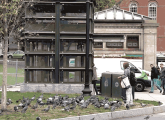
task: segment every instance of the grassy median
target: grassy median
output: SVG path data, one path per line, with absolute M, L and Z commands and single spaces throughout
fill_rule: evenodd
M 40 111 L 43 109 L 47 107 L 47 105 L 44 106 L 40 108 L 39 106 L 36 110 L 34 110 L 29 107 L 25 114 L 20 113 L 22 112 L 14 112 L 13 106 L 17 105 L 19 104 L 15 102 L 17 101 L 15 100 L 22 99 L 24 95 L 24 97 L 28 97 L 30 98 L 34 96 L 35 93 L 36 97 L 36 98 L 40 96 L 42 94 L 38 92 L 37 93 L 29 92 L 25 93 L 15 92 L 7 92 L 7 98 L 8 98 L 12 99 L 13 103 L 6 108 L 10 111 L 3 113 L 3 115 L 0 115 L 0 120 L 14 119 L 17 120 L 35 120 L 36 118 L 36 117 L 40 116 L 42 120 L 50 119 L 54 119 L 68 117 L 84 115 L 100 113 L 106 112 L 110 112 L 110 109 L 106 110 L 102 107 L 101 108 L 97 108 L 92 105 L 89 105 L 88 108 L 84 109 L 82 109 L 78 106 L 73 110 L 68 111 L 70 112 L 64 111 L 62 111 L 63 107 L 57 107 L 54 109 L 52 109 L 52 105 L 51 104 L 51 109 L 47 112 Z M 134 104 L 137 105 L 129 109 L 142 108 L 140 104 L 141 102 L 147 104 L 146 108 L 147 107 L 160 105 L 155 101 L 139 100 L 134 100 Z M 53 96 L 56 94 L 46 93 L 45 92 L 44 97 L 46 99 L 51 96 Z M 122 104 L 121 108 L 116 109 L 115 111 L 126 110 L 126 109 Z M 73 97 L 75 97 L 79 94 L 72 94 L 68 95 L 70 98 Z M 31 106 L 35 104 L 36 103 L 36 99 L 35 101 L 31 102 Z M 98 96 L 99 98 L 99 100 L 105 98 L 102 96 Z M 109 101 L 116 100 L 115 98 L 110 98 Z M 63 94 L 60 96 L 64 96 L 67 94 Z M 85 99 L 88 99 L 90 97 L 85 97 Z M 46 100 L 43 100 L 43 102 L 46 102 Z M 1 96 L 1 91 L 0 93 L 0 98 Z M 22 109 L 18 110 L 20 111 Z M 119 100 L 121 100 L 120 98 Z

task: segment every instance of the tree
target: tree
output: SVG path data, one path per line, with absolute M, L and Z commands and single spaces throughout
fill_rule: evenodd
M 95 12 L 104 10 L 105 9 L 111 8 L 114 4 L 115 6 L 116 0 L 96 0 L 96 3 Z
M 0 3 L 0 37 L 3 43 L 4 43 L 3 54 L 4 52 L 3 59 L 3 77 L 2 90 L 1 107 L 2 110 L 6 110 L 6 106 L 7 86 L 7 58 L 8 44 L 9 46 L 8 42 L 11 36 L 12 37 L 17 36 L 17 42 L 21 41 L 20 40 L 19 38 L 21 37 L 24 26 L 24 19 L 22 19 L 22 18 L 24 14 L 25 9 L 24 8 L 28 6 L 30 3 L 25 6 L 23 0 L 1 0 Z

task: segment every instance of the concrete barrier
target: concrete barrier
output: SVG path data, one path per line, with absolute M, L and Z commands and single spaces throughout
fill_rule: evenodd
M 48 93 L 63 94 L 82 94 L 82 90 L 84 89 L 84 84 L 48 84 L 44 83 L 46 84 L 32 83 L 24 83 L 26 84 L 22 84 L 20 87 L 20 92 L 39 92 Z M 90 83 L 90 90 L 93 92 L 90 94 L 94 95 L 95 94 L 95 90 L 92 83 L 91 85 Z

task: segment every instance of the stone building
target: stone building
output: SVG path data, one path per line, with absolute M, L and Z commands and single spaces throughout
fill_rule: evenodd
M 156 64 L 156 60 L 157 40 L 157 27 L 160 25 L 154 20 L 153 19 L 146 16 L 121 9 L 114 6 L 113 8 L 104 10 L 102 11 L 96 12 L 94 16 L 95 21 L 94 30 L 94 52 L 95 56 L 98 55 L 122 55 L 120 56 L 129 55 L 127 56 L 132 55 L 136 56 L 143 57 L 143 66 L 145 70 L 150 70 L 150 65 L 151 63 Z
M 165 7 L 165 0 L 123 0 L 119 5 L 120 8 L 125 10 L 129 10 L 128 11 L 141 14 L 151 17 L 152 19 L 157 21 L 158 24 L 159 22 L 159 27 L 157 29 L 158 33 L 157 31 L 157 53 L 163 52 L 164 54 L 165 50 L 165 21 L 164 23 L 165 19 L 164 15 Z

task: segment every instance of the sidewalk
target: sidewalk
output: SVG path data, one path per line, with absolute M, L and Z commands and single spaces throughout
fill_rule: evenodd
M 7 91 L 20 91 L 20 85 L 24 83 L 22 83 L 20 84 L 7 86 Z M 0 86 L 0 91 L 2 91 L 2 86 Z
M 151 88 L 147 88 L 142 92 L 135 92 L 135 99 L 146 100 L 160 101 L 161 102 L 165 105 L 165 95 L 161 95 L 163 94 L 161 93 L 160 92 L 158 89 L 153 91 L 155 92 L 153 93 L 149 93 L 149 92 Z

